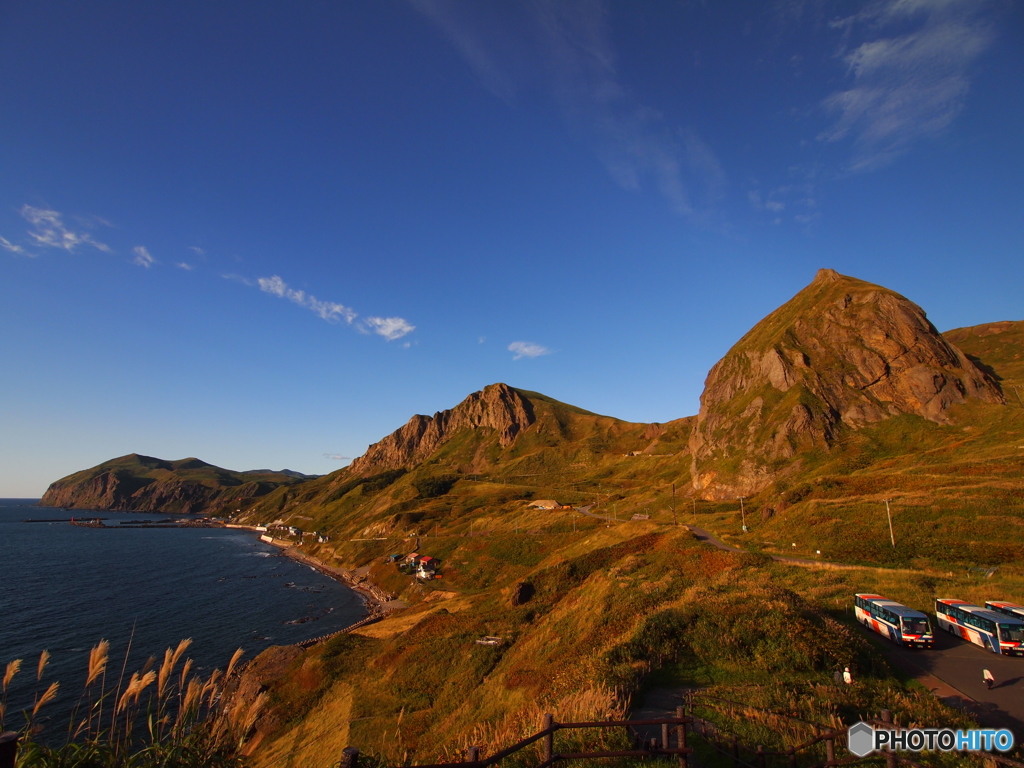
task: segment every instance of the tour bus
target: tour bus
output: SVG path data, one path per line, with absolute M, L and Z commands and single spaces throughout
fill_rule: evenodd
M 958 599 L 943 598 L 935 600 L 936 615 L 940 628 L 998 654 L 1024 656 L 1024 620 L 1010 617 L 998 612 L 967 603 Z
M 855 594 L 855 615 L 858 621 L 897 644 L 913 648 L 933 648 L 934 639 L 929 620 L 926 614 L 912 609 L 876 594 Z
M 996 612 L 1019 619 L 1024 620 L 1024 605 L 1001 601 L 986 601 L 985 607 Z

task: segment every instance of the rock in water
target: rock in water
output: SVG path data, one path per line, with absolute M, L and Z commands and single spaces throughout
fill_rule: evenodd
M 706 499 L 751 495 L 769 484 L 780 469 L 802 451 L 831 446 L 843 428 L 856 428 L 900 414 L 914 414 L 937 423 L 949 423 L 948 407 L 973 397 L 992 404 L 1005 402 L 997 384 L 936 330 L 920 307 L 893 291 L 822 268 L 809 286 L 752 328 L 708 373 L 698 419 L 689 441 L 694 488 Z

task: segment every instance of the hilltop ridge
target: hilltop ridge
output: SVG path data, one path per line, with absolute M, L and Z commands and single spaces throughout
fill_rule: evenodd
M 280 486 L 301 482 L 304 478 L 291 473 L 253 471 L 236 472 L 218 467 L 193 457 L 171 461 L 134 453 L 106 461 L 94 467 L 71 474 L 52 483 L 38 504 L 45 507 L 64 507 L 78 509 L 191 513 L 206 512 L 224 514 L 232 512 Z
M 468 429 L 491 428 L 499 434 L 499 445 L 504 448 L 512 444 L 520 433 L 535 422 L 533 404 L 516 390 L 503 383 L 495 383 L 469 395 L 454 408 L 437 412 L 433 416 L 415 415 L 403 426 L 380 441 L 369 446 L 363 456 L 356 459 L 351 466 L 353 472 L 361 474 L 377 471 L 411 467 L 428 456 L 462 430 Z

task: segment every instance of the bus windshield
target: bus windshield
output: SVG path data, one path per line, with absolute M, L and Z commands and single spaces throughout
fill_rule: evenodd
M 921 619 L 913 618 L 911 619 L 903 618 L 903 631 L 905 634 L 924 635 L 930 634 L 929 622 L 925 619 Z
M 999 632 L 1001 641 L 1014 642 L 1024 642 L 1024 627 L 1016 624 L 999 624 Z

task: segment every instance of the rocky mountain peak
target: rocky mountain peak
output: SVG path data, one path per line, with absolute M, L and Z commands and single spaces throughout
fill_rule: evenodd
M 820 268 L 817 272 L 813 281 L 811 285 L 818 284 L 836 282 L 841 280 L 844 277 L 834 270 L 829 268 Z
M 467 429 L 489 428 L 498 433 L 500 446 L 506 447 L 512 444 L 521 432 L 533 424 L 536 418 L 530 401 L 514 389 L 503 383 L 496 383 L 470 395 L 454 408 L 436 413 L 432 416 L 415 415 L 404 426 L 368 448 L 364 455 L 352 462 L 351 469 L 357 473 L 377 472 L 390 469 L 408 468 L 423 460 L 457 433 Z
M 708 499 L 751 494 L 767 485 L 798 452 L 815 448 L 828 449 L 843 428 L 855 429 L 900 414 L 914 414 L 938 423 L 949 423 L 949 407 L 972 398 L 995 404 L 1004 400 L 995 382 L 938 333 L 921 308 L 893 291 L 822 268 L 810 285 L 751 329 L 709 372 L 702 395 L 700 412 L 689 443 L 695 489 Z

